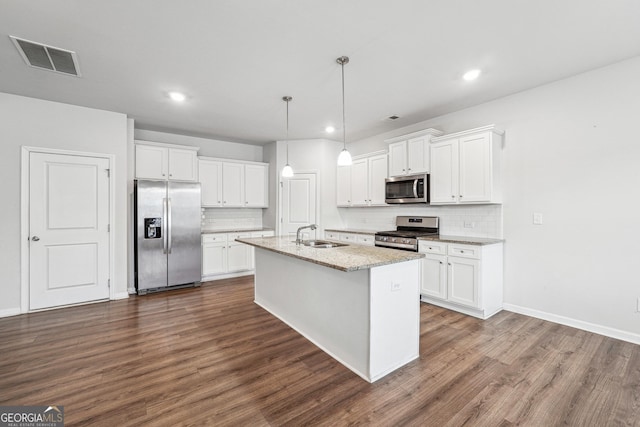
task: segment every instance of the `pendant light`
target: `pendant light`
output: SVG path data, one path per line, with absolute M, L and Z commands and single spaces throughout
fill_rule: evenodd
M 282 170 L 281 175 L 282 177 L 287 178 L 293 177 L 294 173 L 292 168 L 289 164 L 289 152 L 288 148 L 289 140 L 289 103 L 293 98 L 290 96 L 285 96 L 281 99 L 286 102 L 286 164 Z
M 336 62 L 341 65 L 342 77 L 342 105 L 343 127 L 343 149 L 340 153 L 337 161 L 339 166 L 348 166 L 352 164 L 352 158 L 350 153 L 346 148 L 346 131 L 345 108 L 344 69 L 345 64 L 349 63 L 349 58 L 346 56 L 342 56 L 338 58 L 337 57 Z

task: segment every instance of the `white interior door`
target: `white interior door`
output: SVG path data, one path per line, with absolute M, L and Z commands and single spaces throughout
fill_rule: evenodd
M 282 210 L 280 235 L 290 235 L 294 241 L 298 227 L 316 224 L 316 199 L 317 195 L 316 178 L 316 173 L 300 173 L 283 180 L 282 191 Z M 304 239 L 313 237 L 312 230 L 304 230 Z
M 109 159 L 105 158 L 32 152 L 29 159 L 29 309 L 39 309 L 109 298 Z

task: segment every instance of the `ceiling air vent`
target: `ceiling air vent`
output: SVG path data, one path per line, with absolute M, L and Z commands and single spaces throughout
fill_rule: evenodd
M 23 58 L 29 66 L 75 76 L 80 76 L 79 68 L 76 53 L 71 51 L 50 46 L 10 36 Z

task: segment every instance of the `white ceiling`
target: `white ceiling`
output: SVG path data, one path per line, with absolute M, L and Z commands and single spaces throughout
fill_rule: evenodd
M 124 113 L 135 119 L 137 128 L 257 144 L 285 138 L 285 104 L 281 98 L 290 94 L 290 139 L 328 137 L 322 129 L 330 123 L 341 127 L 341 96 L 340 67 L 334 60 L 344 54 L 352 60 L 345 68 L 346 90 L 347 141 L 352 141 L 414 123 L 606 65 L 640 55 L 640 0 L 261 0 L 118 0 L 98 1 L 76 0 L 0 0 L 0 91 Z M 8 35 L 75 51 L 79 57 L 81 79 L 27 67 Z M 461 75 L 470 68 L 483 68 L 483 74 L 476 82 L 462 82 Z M 185 92 L 189 99 L 179 106 L 168 99 L 167 92 L 174 90 Z M 401 117 L 394 122 L 383 120 L 393 114 Z M 340 132 L 333 139 L 341 140 Z

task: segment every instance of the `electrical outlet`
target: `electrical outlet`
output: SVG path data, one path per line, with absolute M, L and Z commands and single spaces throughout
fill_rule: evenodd
M 475 227 L 475 223 L 471 221 L 464 221 L 464 227 L 467 228 L 473 228 Z
M 536 225 L 542 225 L 543 223 L 543 217 L 542 213 L 533 213 L 533 224 Z
M 401 284 L 399 283 L 392 283 L 391 286 L 391 290 L 392 292 L 399 291 L 401 288 Z

